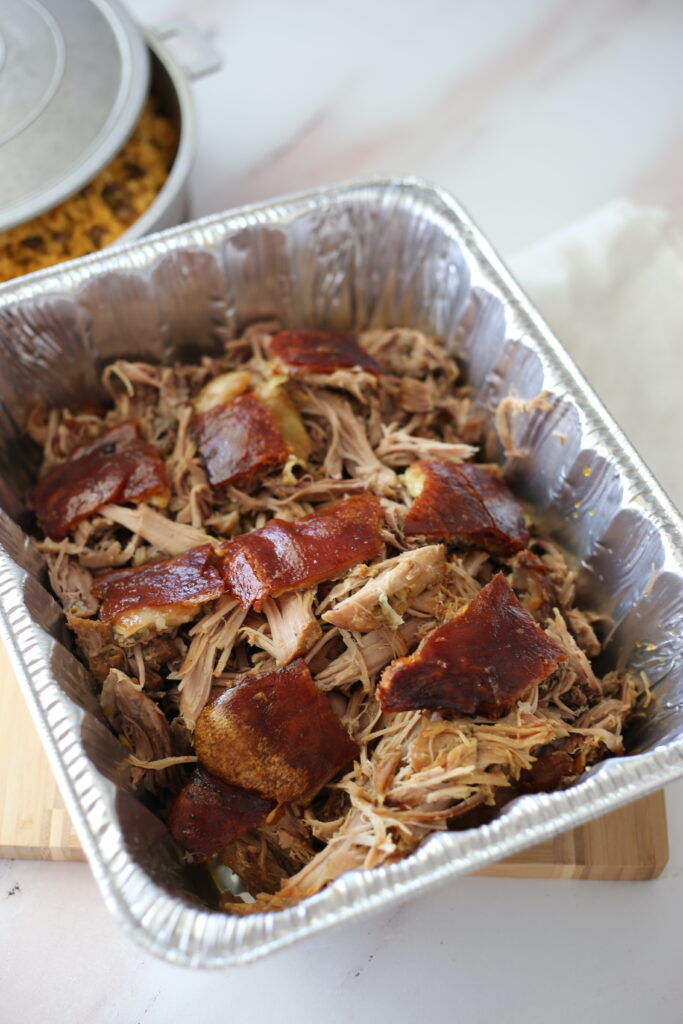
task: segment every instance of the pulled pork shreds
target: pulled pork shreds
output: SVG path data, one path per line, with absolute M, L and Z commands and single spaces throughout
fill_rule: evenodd
M 366 632 L 386 626 L 394 629 L 403 624 L 402 615 L 411 604 L 411 600 L 428 588 L 441 582 L 446 572 L 445 549 L 443 545 L 430 545 L 401 555 L 366 570 L 369 580 L 352 595 L 344 599 L 323 615 L 324 620 L 345 629 Z
M 254 631 L 254 643 L 266 650 L 278 665 L 285 665 L 304 654 L 309 650 L 322 634 L 322 629 L 315 614 L 316 588 L 302 591 L 294 591 L 284 594 L 278 599 L 265 599 L 263 606 L 263 613 L 270 628 L 270 639 L 265 636 Z
M 220 675 L 230 659 L 234 645 L 248 611 L 229 595 L 222 595 L 212 610 L 204 615 L 189 631 L 190 642 L 183 661 L 171 678 L 179 680 L 180 702 L 180 715 L 189 728 L 194 729 L 197 718 L 208 700 L 215 677 Z
M 142 504 L 133 509 L 108 503 L 100 509 L 100 514 L 112 522 L 123 526 L 141 539 L 165 554 L 178 555 L 192 548 L 196 548 L 206 544 L 216 544 L 216 540 L 205 532 L 187 524 L 174 521 L 156 511 L 148 505 Z
M 409 854 L 432 832 L 466 825 L 486 806 L 491 814 L 516 795 L 570 785 L 596 759 L 623 752 L 622 732 L 633 711 L 651 699 L 646 677 L 626 669 L 599 676 L 592 661 L 601 651 L 598 614 L 576 606 L 576 571 L 560 548 L 526 517 L 496 468 L 483 466 L 490 425 L 460 377 L 458 362 L 440 340 L 406 328 L 365 332 L 281 331 L 277 323 L 261 323 L 226 344 L 224 356 L 169 368 L 118 360 L 102 376 L 111 407 L 79 411 L 35 407 L 26 429 L 43 450 L 43 476 L 32 493 L 53 589 L 64 605 L 78 651 L 100 685 L 103 711 L 126 750 L 132 784 L 193 859 L 220 861 L 238 874 L 245 897 L 225 892 L 221 903 L 230 914 L 286 907 L 315 892 L 347 870 L 392 863 Z M 202 424 L 252 400 L 264 411 L 278 443 L 262 457 L 253 433 L 226 470 L 219 470 Z M 517 406 L 505 399 L 493 420 L 510 459 Z M 546 395 L 525 404 L 530 413 L 548 404 Z M 240 441 L 228 424 L 227 444 Z

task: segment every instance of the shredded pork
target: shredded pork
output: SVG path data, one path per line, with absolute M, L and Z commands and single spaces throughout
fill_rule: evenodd
M 304 658 L 315 683 L 360 751 L 358 758 L 304 805 L 286 804 L 216 855 L 241 878 L 241 894 L 223 893 L 223 909 L 234 914 L 285 907 L 316 892 L 345 871 L 391 863 L 412 852 L 431 832 L 466 825 L 481 808 L 497 809 L 513 796 L 549 785 L 568 785 L 597 758 L 623 751 L 623 728 L 637 704 L 650 698 L 646 679 L 626 670 L 599 676 L 592 662 L 602 651 L 599 615 L 576 605 L 576 574 L 561 549 L 530 522 L 530 544 L 511 558 L 404 535 L 404 521 L 412 500 L 402 474 L 414 461 L 466 462 L 490 458 L 488 420 L 474 405 L 457 361 L 440 340 L 406 328 L 364 332 L 357 340 L 380 368 L 380 374 L 345 368 L 273 381 L 267 346 L 278 324 L 256 324 L 227 344 L 224 356 L 192 365 L 165 367 L 119 360 L 107 367 L 102 378 L 112 406 L 101 413 L 35 407 L 26 428 L 42 449 L 44 473 L 121 421 L 133 418 L 162 458 L 171 494 L 166 508 L 148 504 L 107 503 L 61 540 L 41 540 L 52 588 L 66 610 L 78 651 L 99 684 L 104 714 L 128 751 L 133 785 L 163 819 L 194 764 L 193 732 L 207 701 L 243 680 Z M 98 573 L 147 565 L 210 543 L 218 556 L 227 539 L 259 529 L 274 517 L 290 522 L 366 490 L 382 499 L 381 553 L 317 584 L 266 599 L 260 611 L 242 605 L 230 591 L 194 610 L 195 619 L 142 609 L 156 629 L 122 638 L 103 620 L 92 586 Z M 504 572 L 522 607 L 566 654 L 566 660 L 501 718 L 419 710 L 383 713 L 375 693 L 382 671 L 467 606 L 498 572 Z M 211 487 L 190 428 L 194 415 L 251 388 L 261 396 L 281 387 L 287 407 L 297 412 L 311 454 L 223 487 Z M 543 394 L 528 402 L 509 396 L 496 409 L 493 422 L 508 460 L 524 453 L 519 417 L 548 409 L 551 400 Z

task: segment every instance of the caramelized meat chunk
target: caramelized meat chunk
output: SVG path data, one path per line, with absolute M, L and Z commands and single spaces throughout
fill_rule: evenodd
M 454 618 L 428 635 L 414 654 L 393 662 L 383 674 L 378 691 L 383 710 L 391 712 L 415 709 L 450 710 L 464 714 L 497 717 L 505 713 L 536 684 L 551 674 L 560 662 L 568 660 L 566 652 L 535 624 L 519 603 L 503 574 L 499 572 Z
M 198 719 L 195 734 L 195 746 L 200 762 L 208 771 L 231 784 L 254 790 L 281 803 L 293 801 L 306 802 L 336 774 L 351 763 L 358 753 L 358 747 L 348 735 L 323 694 L 318 690 L 304 661 L 299 659 L 285 667 L 261 676 L 246 676 L 236 685 L 219 694 L 204 709 Z
M 445 539 L 457 544 L 480 547 L 493 554 L 504 556 L 511 555 L 525 547 L 528 541 L 522 510 L 503 480 L 492 471 L 468 464 L 459 465 L 451 462 L 422 461 L 412 464 L 406 472 L 406 483 L 411 494 L 417 495 L 406 517 L 404 527 L 406 535 L 423 535 L 427 537 Z
M 264 526 L 229 542 L 223 549 L 222 569 L 228 590 L 246 607 L 252 604 L 258 611 L 267 597 L 276 597 L 289 590 L 311 586 L 377 554 L 382 546 L 380 527 L 383 515 L 380 500 L 373 494 L 362 494 L 342 500 L 293 522 L 273 519 Z
M 170 493 L 163 462 L 155 447 L 141 439 L 138 424 L 131 419 L 115 425 L 92 443 L 78 449 L 66 460 L 49 471 L 33 489 L 32 498 L 39 523 L 44 532 L 54 540 L 59 540 L 81 521 L 109 502 L 128 503 L 148 500 L 160 506 L 167 504 Z
M 106 573 L 97 578 L 93 586 L 93 595 L 101 600 L 100 618 L 102 622 L 112 622 L 117 640 L 121 643 L 135 643 L 157 633 L 169 630 L 194 618 L 202 605 L 219 597 L 226 587 L 216 566 L 212 545 L 207 544 L 189 550 L 173 558 L 139 568 L 117 570 Z
M 360 346 L 355 335 L 347 332 L 303 329 L 296 331 L 281 331 L 274 335 L 269 344 L 269 355 L 282 365 L 286 372 L 292 375 L 307 373 L 325 374 L 340 369 L 358 368 L 374 374 L 380 374 L 380 369 L 376 361 Z
M 284 464 L 290 453 L 290 449 L 270 412 L 258 397 L 250 392 L 238 396 L 228 404 L 216 405 L 194 417 L 190 425 L 190 433 L 205 463 L 210 482 L 215 487 L 254 475 L 266 469 Z
M 198 859 L 207 858 L 220 851 L 240 836 L 262 823 L 267 815 L 276 806 L 272 800 L 267 800 L 254 793 L 227 783 L 198 767 L 190 779 L 177 796 L 171 808 L 167 824 L 170 832 L 186 850 Z

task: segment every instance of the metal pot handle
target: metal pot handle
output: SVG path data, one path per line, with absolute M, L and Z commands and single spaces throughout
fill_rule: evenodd
M 165 43 L 176 40 L 176 44 L 169 48 L 189 79 L 193 81 L 219 70 L 223 58 L 200 28 L 189 19 L 180 16 L 169 21 L 162 26 L 148 29 L 152 35 L 161 42 Z

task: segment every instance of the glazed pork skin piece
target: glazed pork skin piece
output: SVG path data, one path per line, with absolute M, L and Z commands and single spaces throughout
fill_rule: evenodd
M 363 494 L 347 498 L 292 522 L 274 519 L 262 527 L 229 541 L 221 551 L 221 566 L 227 589 L 244 607 L 251 605 L 259 612 L 266 597 L 276 597 L 290 590 L 308 587 L 341 572 L 362 561 L 367 561 L 377 555 L 383 545 L 380 530 L 383 514 L 380 500 L 374 494 Z
M 419 709 L 447 711 L 497 718 L 504 714 L 536 684 L 549 676 L 561 662 L 567 660 L 567 653 L 540 628 L 523 609 L 503 574 L 499 573 L 476 596 L 448 622 L 428 635 L 413 654 L 392 663 L 383 673 L 378 689 L 379 702 L 386 713 Z
M 269 468 L 284 465 L 290 453 L 290 449 L 270 412 L 257 396 L 250 392 L 238 396 L 229 403 L 216 405 L 197 415 L 191 421 L 189 431 L 204 461 L 211 485 L 217 487 L 254 475 Z
M 103 574 L 94 581 L 92 589 L 94 596 L 101 601 L 100 620 L 105 623 L 112 622 L 116 641 L 124 645 L 133 644 L 192 620 L 204 604 L 219 597 L 225 590 L 224 582 L 216 566 L 213 547 L 210 543 L 189 550 L 173 558 L 138 568 L 117 570 Z
M 50 470 L 35 486 L 31 495 L 38 521 L 44 533 L 54 540 L 60 540 L 80 522 L 109 502 L 124 503 L 146 501 L 164 508 L 168 502 L 170 492 L 163 462 L 155 447 L 142 439 L 138 423 L 134 420 L 126 420 L 109 429 L 97 440 L 74 451 L 70 457 Z
M 404 476 L 409 493 L 416 496 L 403 524 L 406 536 L 418 535 L 446 540 L 459 545 L 479 547 L 495 555 L 508 556 L 525 548 L 529 538 L 521 508 L 504 481 L 495 472 L 475 465 L 433 461 L 420 461 L 410 465 Z
M 260 676 L 245 676 L 234 686 L 217 695 L 200 713 L 195 732 L 195 749 L 201 765 L 212 774 L 231 784 L 255 791 L 280 803 L 308 801 L 335 775 L 350 764 L 359 753 L 359 748 L 346 732 L 323 693 L 317 688 L 304 661 L 299 659 L 285 667 Z
M 261 824 L 276 805 L 272 800 L 264 799 L 257 794 L 229 784 L 198 767 L 177 796 L 171 808 L 167 823 L 169 830 L 176 840 L 197 860 L 205 859 L 219 852 L 240 836 Z
M 377 363 L 360 345 L 355 334 L 347 332 L 304 329 L 295 331 L 282 330 L 271 338 L 268 348 L 269 355 L 275 365 L 276 370 L 292 375 L 303 374 L 322 374 L 331 373 L 339 369 L 360 369 L 379 376 L 380 368 Z

